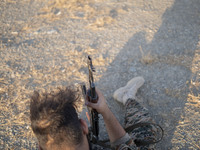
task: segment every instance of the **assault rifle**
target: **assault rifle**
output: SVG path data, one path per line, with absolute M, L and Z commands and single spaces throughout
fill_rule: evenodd
M 86 87 L 83 83 L 82 87 L 82 91 L 85 99 L 87 94 L 89 101 L 93 103 L 97 103 L 98 99 L 98 96 L 95 90 L 94 78 L 93 77 L 93 72 L 95 72 L 95 68 L 93 67 L 92 60 L 90 56 L 88 56 L 87 65 L 88 63 L 89 79 L 89 86 L 90 86 L 88 91 L 87 92 Z M 92 109 L 88 107 L 89 116 L 87 113 L 87 116 L 90 123 L 89 130 L 89 136 L 88 134 L 89 141 L 95 144 L 98 142 L 99 128 L 99 119 L 98 112 L 94 109 Z
M 111 148 L 110 145 L 106 144 L 109 142 L 109 139 L 108 139 L 101 141 L 99 139 L 99 119 L 98 112 L 94 109 L 90 109 L 92 108 L 88 107 L 88 113 L 86 112 L 87 117 L 90 123 L 89 128 L 89 132 L 88 137 L 89 143 L 92 143 L 100 146 L 106 148 Z M 82 92 L 85 99 L 87 95 L 89 100 L 89 101 L 93 103 L 97 103 L 98 99 L 98 96 L 95 90 L 95 85 L 93 76 L 93 72 L 95 72 L 95 69 L 92 63 L 92 60 L 90 56 L 88 56 L 87 65 L 88 65 L 89 79 L 89 89 L 87 92 L 85 84 L 81 84 Z

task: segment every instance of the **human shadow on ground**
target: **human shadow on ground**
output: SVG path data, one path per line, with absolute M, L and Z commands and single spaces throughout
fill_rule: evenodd
M 173 137 L 175 130 L 181 115 L 184 113 L 184 108 L 190 90 L 187 81 L 190 81 L 194 76 L 190 70 L 199 39 L 200 29 L 200 0 L 193 0 L 189 1 L 185 0 L 182 1 L 176 0 L 171 8 L 168 9 L 163 15 L 162 24 L 150 43 L 147 43 L 145 36 L 146 32 L 140 32 L 133 35 L 129 40 L 110 65 L 105 74 L 98 82 L 102 87 L 104 93 L 108 96 L 107 99 L 112 99 L 111 95 L 115 90 L 124 85 L 132 78 L 138 76 L 143 76 L 146 81 L 143 87 L 138 91 L 138 96 L 144 100 L 144 104 L 149 110 L 153 114 L 153 118 L 164 128 L 165 132 L 164 138 L 160 144 L 157 145 L 158 149 L 170 149 L 174 146 L 171 141 Z M 111 108 L 121 122 L 123 118 L 122 107 L 117 103 L 112 103 L 108 102 Z M 188 149 L 191 145 L 186 143 L 183 148 Z M 106 87 L 104 87 L 104 83 L 106 83 Z M 195 91 L 197 95 L 197 91 Z

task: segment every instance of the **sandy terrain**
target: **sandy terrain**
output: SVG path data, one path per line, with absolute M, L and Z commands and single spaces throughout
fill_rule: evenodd
M 117 0 L 44 0 L 0 0 L 0 119 L 0 149 L 29 149 L 33 150 L 37 149 L 37 142 L 30 128 L 29 113 L 29 96 L 35 90 L 43 91 L 53 89 L 57 87 L 88 82 L 88 75 L 86 61 L 86 56 L 91 55 L 94 61 L 94 65 L 96 68 L 95 78 L 96 84 L 104 93 L 110 107 L 122 125 L 125 111 L 124 107 L 112 98 L 113 92 L 118 88 L 125 85 L 131 78 L 138 76 L 143 76 L 146 81 L 144 85 L 138 92 L 138 97 L 143 101 L 143 105 L 147 107 L 155 120 L 164 128 L 165 132 L 163 140 L 156 146 L 158 150 L 179 149 L 183 150 L 194 149 L 200 149 L 200 70 L 200 0 L 194 0 Z M 101 117 L 101 131 L 100 136 L 102 139 L 106 138 L 104 125 Z M 80 116 L 84 118 L 85 106 L 80 107 Z

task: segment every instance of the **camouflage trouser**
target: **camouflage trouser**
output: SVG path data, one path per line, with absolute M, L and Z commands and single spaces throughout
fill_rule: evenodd
M 126 103 L 126 107 L 125 124 L 125 128 L 132 126 L 139 123 L 154 123 L 154 122 L 150 116 L 147 109 L 146 108 L 141 106 L 136 100 L 132 99 L 128 99 L 128 100 Z M 155 125 L 146 125 L 148 126 L 144 126 L 138 127 L 134 129 L 128 134 L 132 137 L 133 141 L 137 140 L 141 140 L 156 139 L 156 128 L 153 126 Z M 150 145 L 146 146 L 138 146 L 138 149 L 144 150 L 149 149 L 153 149 L 154 147 L 154 145 Z

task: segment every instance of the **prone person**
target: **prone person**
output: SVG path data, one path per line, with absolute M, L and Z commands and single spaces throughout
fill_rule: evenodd
M 87 138 L 88 132 L 88 126 L 85 120 L 78 118 L 77 107 L 77 102 L 80 101 L 80 93 L 77 91 L 69 87 L 64 89 L 60 89 L 56 92 L 45 93 L 41 94 L 35 91 L 31 98 L 30 107 L 30 115 L 31 125 L 32 129 L 38 140 L 39 148 L 42 150 L 85 150 L 94 149 L 94 145 L 92 147 Z M 118 101 L 125 105 L 126 109 L 125 122 L 125 126 L 123 128 L 107 105 L 106 100 L 100 90 L 96 88 L 96 92 L 98 96 L 98 103 L 90 103 L 87 98 L 85 104 L 89 107 L 94 109 L 103 116 L 103 118 L 112 148 L 118 150 L 139 149 L 153 149 L 154 145 L 146 144 L 145 146 L 141 145 L 137 145 L 137 140 L 148 138 L 155 139 L 156 128 L 152 125 L 148 125 L 144 127 L 140 126 L 133 128 L 129 135 L 124 128 L 128 128 L 136 124 L 144 123 L 153 122 L 153 121 L 149 114 L 147 109 L 141 106 L 137 100 L 136 95 L 137 91 L 144 83 L 144 79 L 141 77 L 137 77 L 132 79 L 124 86 L 114 92 L 114 98 Z

